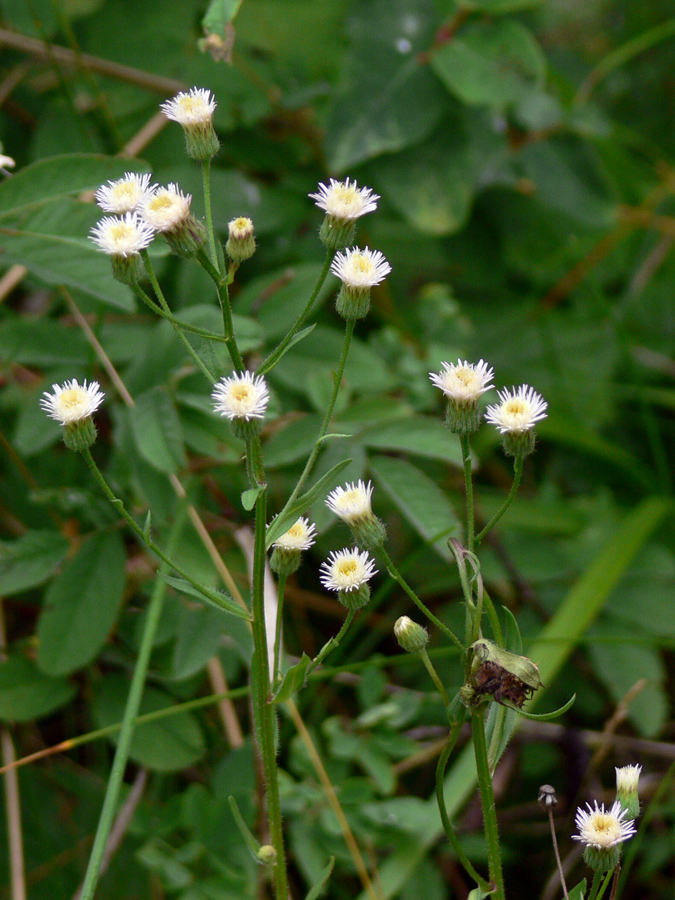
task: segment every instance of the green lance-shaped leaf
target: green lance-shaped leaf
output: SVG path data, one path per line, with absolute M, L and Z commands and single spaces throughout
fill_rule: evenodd
M 273 699 L 273 703 L 277 704 L 287 701 L 298 690 L 305 685 L 307 667 L 311 665 L 312 659 L 304 652 L 300 662 L 290 668 L 285 674 L 278 690 Z
M 251 621 L 252 617 L 250 613 L 235 602 L 231 596 L 223 591 L 217 591 L 203 586 L 195 587 L 184 579 L 166 575 L 161 575 L 171 586 L 180 591 L 220 610 Z
M 319 879 L 311 889 L 307 895 L 306 900 L 317 900 L 328 881 L 333 869 L 335 861 L 335 857 L 331 857 L 329 862 L 320 875 Z

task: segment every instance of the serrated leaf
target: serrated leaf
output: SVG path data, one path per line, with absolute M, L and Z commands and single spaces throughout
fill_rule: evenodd
M 43 610 L 38 625 L 37 636 L 39 641 L 37 663 L 44 673 L 54 676 L 65 675 L 84 667 L 96 657 L 104 645 L 120 611 L 123 597 L 126 555 L 119 534 L 103 532 L 95 535 L 83 542 L 76 556 L 65 565 L 62 572 L 50 585 L 45 595 Z
M 327 486 L 332 486 L 334 478 L 351 462 L 351 458 L 341 461 L 330 469 L 312 488 L 296 500 L 294 504 L 280 513 L 270 524 L 267 530 L 265 546 L 267 550 L 283 534 L 288 530 L 302 512 L 309 508 L 322 493 L 326 493 Z
M 15 594 L 37 586 L 48 580 L 56 568 L 64 560 L 70 543 L 57 531 L 31 531 L 15 541 L 0 541 L 0 595 Z
M 135 443 L 141 456 L 156 469 L 167 474 L 173 474 L 186 465 L 186 459 L 179 418 L 171 397 L 164 388 L 154 388 L 138 396 L 134 407 L 130 409 L 129 414 Z
M 212 590 L 204 586 L 197 587 L 182 578 L 165 575 L 160 573 L 161 577 L 177 590 L 220 610 L 250 621 L 252 617 L 250 613 L 234 601 L 232 597 L 223 591 Z
M 300 662 L 288 669 L 284 676 L 281 684 L 273 699 L 274 704 L 282 703 L 289 699 L 298 690 L 304 686 L 307 668 L 311 664 L 312 660 L 304 651 Z
M 38 669 L 34 663 L 22 656 L 11 656 L 0 664 L 0 720 L 7 722 L 26 722 L 38 719 L 50 714 L 70 701 L 75 693 L 75 687 L 63 678 L 50 678 Z

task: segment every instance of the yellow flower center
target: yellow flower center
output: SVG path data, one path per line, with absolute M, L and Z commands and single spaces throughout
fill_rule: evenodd
M 514 398 L 507 403 L 505 407 L 505 411 L 512 415 L 522 415 L 526 413 L 527 409 L 526 404 L 521 401 L 520 399 Z
M 114 242 L 119 243 L 124 241 L 132 237 L 134 233 L 134 229 L 125 222 L 120 222 L 113 225 L 110 230 L 110 237 Z
M 241 403 L 249 401 L 252 397 L 252 393 L 250 385 L 244 384 L 239 384 L 232 387 L 232 396 L 235 401 Z
M 354 559 L 350 559 L 339 562 L 337 568 L 340 574 L 346 578 L 353 576 L 357 570 L 357 564 Z
M 175 200 L 168 194 L 163 194 L 153 198 L 149 205 L 149 208 L 154 211 L 163 211 L 171 208 Z
M 62 392 L 59 398 L 59 403 L 68 410 L 74 409 L 80 406 L 82 402 L 82 391 L 74 389 L 70 389 Z
M 288 535 L 294 538 L 300 538 L 304 535 L 304 530 L 302 524 L 296 522 L 288 531 Z

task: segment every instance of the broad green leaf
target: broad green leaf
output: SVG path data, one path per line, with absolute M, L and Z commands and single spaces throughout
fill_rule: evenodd
M 193 597 L 221 611 L 229 613 L 240 618 L 251 620 L 251 614 L 234 601 L 231 596 L 224 592 L 211 589 L 205 586 L 195 587 L 183 578 L 165 575 L 161 575 L 165 580 L 178 591 Z
M 265 444 L 264 449 L 265 468 L 272 469 L 287 465 L 307 457 L 314 446 L 321 424 L 321 416 L 317 415 L 305 415 L 290 421 L 286 426 L 278 429 Z
M 378 486 L 382 488 L 424 540 L 433 544 L 435 550 L 446 560 L 454 559 L 447 546 L 447 538 L 460 534 L 460 525 L 454 508 L 442 490 L 424 473 L 407 461 L 393 457 L 375 456 L 369 460 L 369 467 Z
M 395 421 L 363 432 L 359 437 L 361 443 L 366 447 L 372 449 L 404 452 L 424 457 L 438 459 L 461 467 L 461 454 L 458 440 L 437 418 L 417 416 L 412 416 L 404 421 Z
M 120 535 L 115 532 L 101 532 L 84 541 L 76 556 L 65 565 L 62 572 L 50 585 L 45 595 L 44 606 L 38 625 L 38 665 L 46 673 L 53 676 L 66 675 L 83 667 L 96 657 L 104 645 L 118 617 L 123 597 L 126 557 Z
M 350 27 L 352 45 L 346 60 L 342 83 L 329 113 L 325 142 L 330 169 L 341 173 L 370 158 L 417 144 L 434 129 L 442 113 L 442 92 L 433 76 L 419 58 L 419 54 L 428 50 L 437 23 L 434 5 L 430 0 L 416 2 L 414 16 L 407 0 L 366 0 L 354 7 Z
M 335 861 L 335 857 L 331 857 L 329 862 L 321 874 L 318 880 L 311 889 L 307 895 L 306 900 L 318 900 L 331 875 Z
M 168 772 L 181 770 L 196 763 L 205 753 L 205 745 L 203 733 L 196 717 L 187 711 L 175 715 L 137 726 L 132 739 L 129 755 L 132 760 L 154 771 Z M 98 727 L 106 727 L 122 720 L 129 686 L 128 677 L 116 674 L 106 677 L 98 687 L 93 708 L 94 718 Z M 152 687 L 147 687 L 140 708 L 140 716 L 175 706 L 173 699 L 164 692 Z M 110 738 L 116 743 L 118 738 L 116 734 Z
M 466 104 L 502 107 L 517 103 L 529 88 L 542 86 L 546 76 L 546 60 L 533 34 L 521 24 L 513 20 L 500 20 L 495 22 L 475 23 L 462 30 L 454 39 L 446 43 L 431 56 L 432 69 L 450 91 Z
M 469 154 L 469 141 L 460 128 L 446 129 L 421 145 L 387 157 L 376 164 L 377 188 L 393 207 L 418 230 L 428 235 L 444 235 L 456 232 L 466 223 L 474 193 L 474 180 Z
M 569 900 L 584 900 L 587 884 L 585 879 L 569 891 Z
M 3 360 L 24 365 L 45 367 L 56 366 L 68 366 L 79 367 L 87 357 L 88 343 L 81 330 L 66 326 L 52 319 L 9 318 L 0 324 L 0 356 Z M 47 389 L 51 386 L 47 383 L 43 386 Z
M 222 35 L 227 25 L 232 22 L 242 4 L 242 0 L 212 0 L 202 20 L 202 26 L 209 32 Z
M 31 531 L 15 541 L 0 541 L 0 595 L 15 594 L 37 586 L 48 580 L 58 565 L 64 560 L 69 547 L 68 541 L 57 531 Z
M 306 677 L 306 671 L 312 660 L 307 654 L 303 652 L 300 662 L 288 669 L 283 678 L 281 685 L 274 696 L 273 701 L 276 704 L 287 701 L 298 690 L 303 687 Z
M 40 671 L 34 663 L 22 656 L 11 656 L 0 664 L 0 720 L 7 722 L 28 722 L 45 716 L 68 703 L 75 693 L 75 687 L 63 678 L 51 678 Z
M 129 412 L 133 436 L 140 455 L 155 468 L 167 474 L 173 474 L 186 465 L 186 459 L 179 419 L 173 402 L 167 391 L 161 388 L 154 388 L 136 397 L 136 404 Z
M 190 678 L 205 667 L 209 659 L 215 655 L 222 642 L 223 634 L 229 624 L 222 618 L 222 611 L 208 608 L 181 605 L 176 640 L 172 657 L 172 676 L 176 681 Z
M 40 160 L 20 170 L 10 179 L 3 180 L 0 184 L 0 217 L 12 215 L 31 206 L 41 205 L 55 198 L 77 195 L 86 191 L 93 191 L 107 181 L 120 178 L 127 172 L 145 173 L 151 170 L 145 161 L 102 156 L 95 154 L 69 154 Z

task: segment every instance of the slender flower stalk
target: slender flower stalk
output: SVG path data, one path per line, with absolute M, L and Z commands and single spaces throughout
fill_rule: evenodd
M 475 538 L 475 545 L 479 544 L 487 534 L 496 524 L 506 512 L 515 499 L 521 480 L 523 469 L 524 456 L 516 456 L 514 459 L 514 476 L 512 486 L 506 499 L 500 509 L 493 516 L 486 525 Z
M 495 887 L 493 897 L 497 900 L 504 900 L 505 897 L 500 846 L 493 786 L 487 752 L 484 721 L 482 707 L 472 711 L 472 732 L 477 772 L 477 777 L 481 802 L 487 850 L 490 880 Z
M 178 338 L 195 364 L 212 386 L 217 380 L 203 362 L 192 345 L 186 337 L 180 324 L 172 314 L 156 276 L 149 254 L 144 250 L 142 256 L 146 272 L 165 317 L 170 321 Z M 142 291 L 135 285 L 136 292 L 143 295 Z
M 160 576 L 168 574 L 171 567 L 162 561 L 154 585 L 143 626 L 138 656 L 135 664 L 109 779 L 93 845 L 88 864 L 81 893 L 81 900 L 92 900 L 95 894 L 103 858 L 117 808 L 121 787 L 137 719 L 155 637 L 160 620 L 168 583 Z M 186 507 L 184 502 L 172 526 L 167 543 L 167 553 L 171 554 L 176 550 L 185 519 Z

